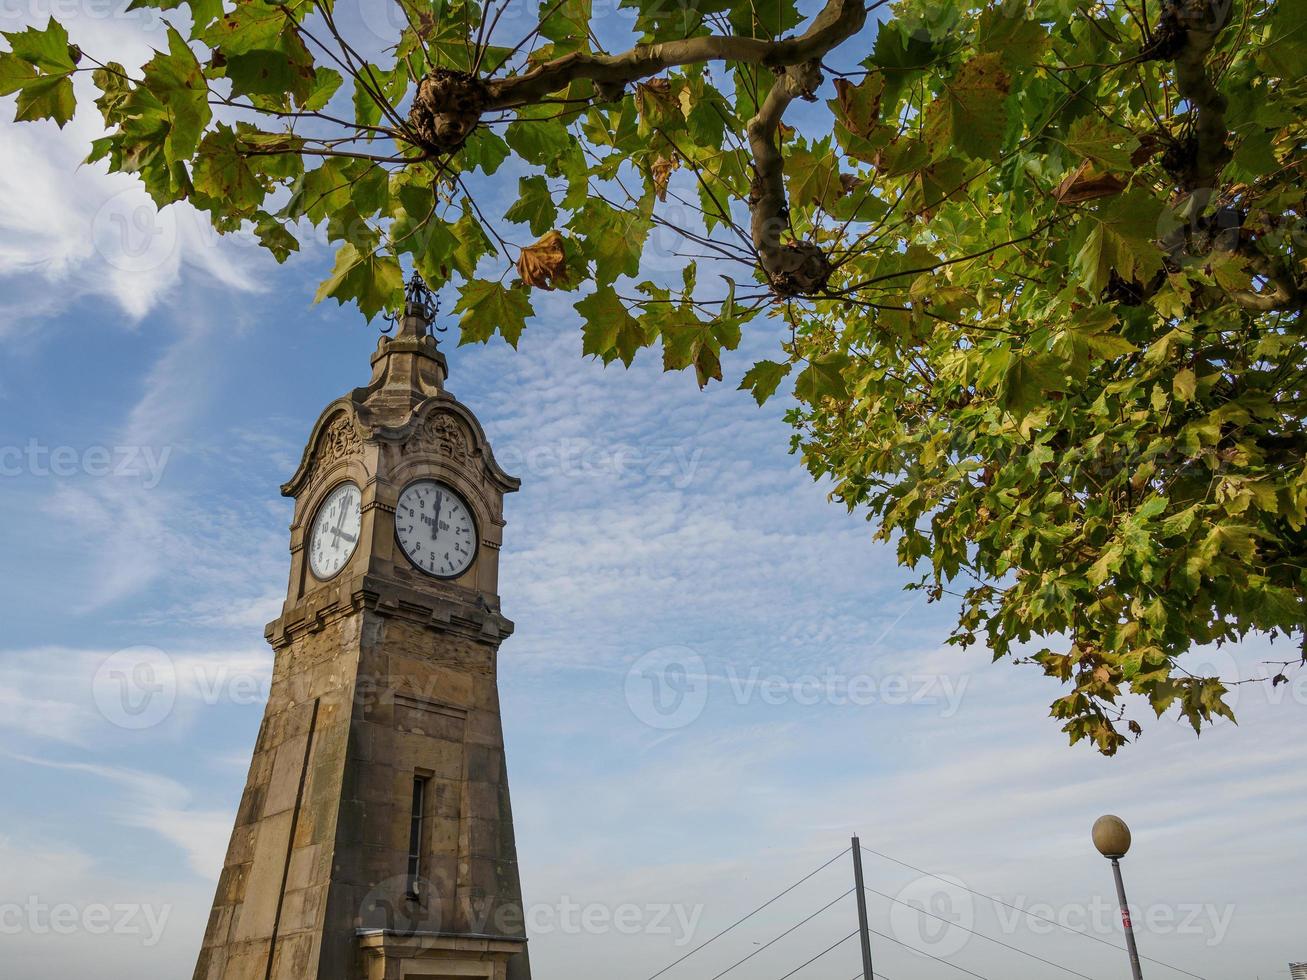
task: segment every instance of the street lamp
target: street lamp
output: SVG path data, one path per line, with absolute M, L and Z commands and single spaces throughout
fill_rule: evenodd
M 1104 815 L 1095 822 L 1092 829 L 1092 838 L 1097 850 L 1111 860 L 1132 971 L 1133 980 L 1142 980 L 1141 968 L 1126 897 L 1119 861 L 1129 850 L 1131 843 L 1131 833 L 1124 821 L 1113 815 Z

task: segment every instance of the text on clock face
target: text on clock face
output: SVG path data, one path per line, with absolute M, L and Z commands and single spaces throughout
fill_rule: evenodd
M 316 577 L 323 580 L 331 578 L 339 572 L 352 556 L 358 544 L 361 530 L 361 495 L 357 485 L 346 483 L 334 490 L 319 508 L 310 533 L 310 568 Z
M 469 507 L 460 495 L 450 487 L 433 480 L 423 480 L 410 485 L 401 493 L 396 512 L 397 537 L 406 556 L 423 571 L 439 577 L 457 577 L 470 565 L 476 551 L 476 526 Z

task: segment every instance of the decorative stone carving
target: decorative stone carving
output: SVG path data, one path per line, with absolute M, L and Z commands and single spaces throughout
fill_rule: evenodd
M 353 419 L 344 413 L 335 417 L 321 434 L 314 456 L 314 481 L 320 480 L 338 461 L 360 455 L 362 450 L 362 443 Z
M 405 453 L 418 451 L 427 452 L 461 463 L 467 463 L 473 453 L 473 442 L 470 433 L 464 423 L 451 413 L 442 411 L 431 413 L 405 443 L 404 449 Z

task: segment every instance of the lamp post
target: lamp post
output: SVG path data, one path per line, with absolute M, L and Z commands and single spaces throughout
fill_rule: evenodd
M 1111 861 L 1131 966 L 1133 980 L 1142 980 L 1141 967 L 1130 916 L 1119 861 L 1129 850 L 1131 843 L 1131 833 L 1124 821 L 1113 815 L 1104 815 L 1093 824 L 1092 837 L 1096 848 Z

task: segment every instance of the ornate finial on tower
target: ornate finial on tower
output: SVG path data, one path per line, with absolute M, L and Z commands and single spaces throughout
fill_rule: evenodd
M 400 325 L 399 335 L 422 337 L 428 335 L 427 331 L 432 329 L 443 334 L 447 328 L 435 325 L 435 319 L 439 311 L 439 296 L 432 292 L 418 272 L 414 271 L 405 286 L 405 301 L 402 313 L 388 312 L 384 317 L 388 323 Z M 385 329 L 383 333 L 389 333 L 389 329 Z
M 445 328 L 434 326 L 439 307 L 438 299 L 416 271 L 406 284 L 403 312 L 386 314 L 387 321 L 398 326 L 393 335 L 385 330 L 372 357 L 373 375 L 368 387 L 356 391 L 354 397 L 363 414 L 375 416 L 376 422 L 393 425 L 402 423 L 422 401 L 441 392 L 447 373 L 446 359 L 431 331 L 444 332 Z

